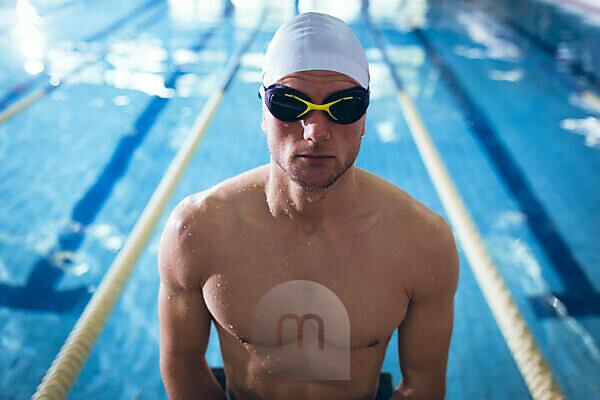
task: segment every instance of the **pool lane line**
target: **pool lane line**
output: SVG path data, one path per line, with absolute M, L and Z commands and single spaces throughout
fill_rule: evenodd
M 0 99 L 0 124 L 4 122 L 18 112 L 25 108 L 36 100 L 52 91 L 48 86 L 53 86 L 49 83 L 32 95 L 32 99 L 24 100 L 22 105 L 14 104 L 13 109 L 5 114 L 5 111 L 16 101 L 24 95 L 37 84 L 50 80 L 51 82 L 53 78 L 44 73 L 42 73 L 36 76 L 26 79 L 9 89 Z M 164 0 L 149 0 L 138 7 L 132 10 L 117 20 L 88 37 L 81 40 L 83 42 L 90 42 L 101 39 L 119 29 L 132 20 L 144 14 L 160 4 L 164 4 Z
M 125 174 L 134 152 L 141 144 L 170 99 L 157 96 L 152 96 L 150 101 L 139 115 L 133 125 L 121 138 L 108 163 L 104 166 L 95 182 L 74 205 L 71 214 L 70 223 L 59 232 L 58 243 L 45 254 L 38 258 L 28 276 L 24 286 L 16 286 L 0 283 L 0 307 L 10 307 L 40 311 L 63 312 L 72 309 L 90 296 L 86 287 L 57 291 L 56 288 L 64 274 L 63 269 L 58 267 L 57 263 L 68 266 L 75 262 L 73 255 L 80 247 L 86 236 L 85 228 L 93 222 L 109 197 L 114 187 Z M 198 53 L 222 24 L 216 24 L 211 28 L 204 32 L 191 50 Z M 165 87 L 174 90 L 177 79 L 184 74 L 179 66 L 166 78 Z M 231 18 L 231 12 L 226 10 L 223 20 Z
M 580 62 L 575 61 L 571 62 L 566 61 L 561 64 L 572 70 L 570 71 L 577 77 L 584 78 L 592 89 L 581 89 L 577 82 L 571 82 L 572 78 L 567 75 L 567 79 L 561 76 L 561 72 L 553 68 L 549 67 L 543 68 L 549 75 L 554 77 L 560 82 L 570 89 L 581 93 L 581 94 L 591 98 L 596 104 L 600 103 L 600 78 L 593 73 L 584 69 Z M 522 37 L 555 60 L 557 47 L 550 44 L 539 38 L 524 28 L 520 26 L 509 17 L 504 15 L 500 12 L 493 13 L 500 22 L 514 31 L 518 35 Z M 598 110 L 600 112 L 600 107 Z
M 563 399 L 564 397 L 535 340 L 501 276 L 456 187 L 412 99 L 404 88 L 400 77 L 388 56 L 385 43 L 381 35 L 373 25 L 365 7 L 363 9 L 363 17 L 390 70 L 392 78 L 397 85 L 399 102 L 411 134 L 440 199 L 450 219 L 477 281 L 533 399 Z
M 26 97 L 14 104 L 9 107 L 0 113 L 0 125 L 4 123 L 17 114 L 30 106 L 43 97 L 55 90 L 59 83 L 59 80 L 53 80 L 45 86 L 41 88 L 36 90 Z
M 217 110 L 240 65 L 242 56 L 249 48 L 265 18 L 267 12 L 263 11 L 260 20 L 244 44 L 233 58 L 220 87 L 209 99 L 201 111 L 187 137 L 166 172 L 124 245 L 79 319 L 32 398 L 36 400 L 43 399 L 65 399 L 69 392 L 115 304 L 137 261 L 148 241 L 178 183 L 190 162 L 196 148 Z
M 115 31 L 118 30 L 127 24 L 133 19 L 147 12 L 156 6 L 165 4 L 164 0 L 149 0 L 114 22 L 100 31 L 93 34 L 83 40 L 85 42 L 91 42 L 96 41 L 105 37 L 111 34 Z
M 27 108 L 40 99 L 44 97 L 66 83 L 71 77 L 75 76 L 83 70 L 101 61 L 109 51 L 108 44 L 97 57 L 91 60 L 84 61 L 74 69 L 70 71 L 60 78 L 56 77 L 52 77 L 48 83 L 32 92 L 27 96 L 11 105 L 0 113 L 0 125 L 6 122 L 14 116 Z M 125 38 L 134 38 L 142 33 L 147 29 L 164 18 L 164 8 L 160 7 L 155 14 L 151 14 L 149 18 L 136 26 L 136 29 L 131 36 Z M 1 103 L 0 108 L 1 111 Z
M 534 59 L 530 60 L 535 64 L 543 71 L 547 74 L 550 79 L 558 82 L 563 85 L 566 89 L 577 93 L 596 113 L 600 113 L 600 80 L 594 75 L 586 71 L 577 63 L 564 62 L 561 64 L 568 68 L 575 77 L 572 77 L 567 73 L 556 68 L 555 63 L 549 63 L 548 61 L 540 59 L 537 55 L 533 55 Z M 496 12 L 495 16 L 498 21 L 506 27 L 513 31 L 516 35 L 521 37 L 531 44 L 531 46 L 541 50 L 545 54 L 552 57 L 555 62 L 556 49 L 517 25 L 511 19 Z M 520 43 L 515 43 L 514 39 L 501 34 L 505 38 L 518 47 L 525 53 L 531 53 Z M 577 82 L 577 78 L 583 78 L 590 88 L 585 88 L 581 83 Z M 484 12 L 480 8 L 479 12 Z
M 459 79 L 432 44 L 422 29 L 415 29 L 413 32 L 440 73 L 442 78 L 450 90 L 463 114 L 471 125 L 470 131 L 482 148 L 520 209 L 527 217 L 527 225 L 561 280 L 565 288 L 563 293 L 549 293 L 529 298 L 537 316 L 541 318 L 554 317 L 564 317 L 564 305 L 568 314 L 572 316 L 600 315 L 600 296 L 586 274 L 582 265 L 578 261 L 541 200 L 528 182 L 525 174 L 483 112 L 470 97 L 467 90 L 462 86 Z M 563 304 L 557 306 L 557 299 Z

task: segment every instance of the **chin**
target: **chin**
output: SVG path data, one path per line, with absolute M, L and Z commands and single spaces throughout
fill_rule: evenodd
M 276 162 L 290 179 L 303 188 L 310 191 L 320 191 L 331 187 L 346 171 L 353 163 L 352 162 L 347 165 L 341 165 L 337 159 L 329 165 L 315 166 L 308 166 L 296 160 L 292 157 L 285 163 Z
M 300 171 L 299 173 L 295 173 L 291 175 L 292 180 L 305 189 L 311 191 L 317 191 L 326 189 L 332 186 L 336 182 L 339 177 L 339 175 L 332 173 L 317 172 L 311 173 L 307 171 Z

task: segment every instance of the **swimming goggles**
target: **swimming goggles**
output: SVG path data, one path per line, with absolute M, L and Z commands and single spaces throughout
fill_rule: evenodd
M 326 98 L 323 104 L 314 104 L 307 95 L 297 90 L 281 84 L 274 84 L 265 89 L 264 85 L 259 92 L 259 98 L 262 90 L 264 101 L 266 106 L 273 116 L 280 120 L 288 122 L 298 121 L 307 115 L 310 111 L 317 110 L 324 111 L 333 122 L 340 124 L 350 124 L 359 120 L 365 113 L 369 104 L 369 90 L 359 86 L 347 89 L 333 93 Z

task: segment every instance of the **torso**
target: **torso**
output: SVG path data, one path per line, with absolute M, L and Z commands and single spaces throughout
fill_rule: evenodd
M 393 189 L 361 171 L 361 178 L 371 186 L 371 205 L 327 232 L 300 233 L 289 229 L 290 218 L 271 218 L 265 203 L 263 170 L 257 169 L 230 183 L 236 190 L 227 189 L 213 201 L 215 215 L 211 227 L 210 273 L 203 277 L 203 296 L 218 331 L 229 391 L 238 399 L 373 399 L 377 390 L 378 376 L 390 337 L 402 322 L 409 306 L 409 297 L 418 269 L 419 230 L 421 215 L 428 212 L 405 194 L 388 192 Z M 255 315 L 258 310 L 264 310 L 264 303 L 258 303 L 270 293 L 280 299 L 274 307 L 279 311 L 289 299 L 276 290 L 286 283 L 299 290 L 290 294 L 295 305 L 329 301 L 327 289 L 337 297 L 345 309 L 349 326 L 349 335 L 344 335 L 343 319 L 332 322 L 336 328 L 325 332 L 324 344 L 338 364 L 348 362 L 349 379 L 310 379 L 286 376 L 273 362 L 278 350 L 274 341 L 255 334 L 262 329 L 276 329 Z M 285 328 L 279 335 L 283 348 L 294 351 L 302 337 Z M 327 325 L 329 317 L 343 315 L 333 299 L 320 315 Z M 318 361 L 312 361 L 313 368 L 323 368 L 323 376 L 327 376 L 328 370 Z

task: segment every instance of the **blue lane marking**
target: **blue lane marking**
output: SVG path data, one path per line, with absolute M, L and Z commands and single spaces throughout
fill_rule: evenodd
M 600 80 L 588 71 L 585 71 L 580 65 L 571 63 L 562 63 L 562 66 L 567 67 L 574 76 L 575 74 L 575 79 L 566 72 L 556 67 L 556 49 L 517 25 L 510 19 L 495 12 L 495 17 L 506 27 L 516 35 L 524 40 L 517 44 L 512 36 L 501 33 L 498 35 L 516 45 L 523 51 L 531 56 L 531 60 L 551 79 L 561 84 L 570 91 L 581 92 L 588 89 L 598 95 L 600 94 Z M 540 60 L 537 55 L 528 50 L 528 47 L 521 42 L 529 42 L 547 56 L 550 56 L 552 61 Z M 585 82 L 577 82 L 582 79 Z
M 556 48 L 540 39 L 515 23 L 512 19 L 499 16 L 497 17 L 510 27 L 522 37 L 528 40 L 553 58 L 556 56 Z M 580 62 L 574 61 L 564 63 L 574 74 L 580 78 L 583 78 L 591 84 L 593 91 L 597 93 L 600 89 L 600 79 L 592 72 L 585 70 Z M 569 83 L 569 85 L 577 86 L 577 83 Z
M 463 114 L 470 124 L 472 132 L 488 156 L 521 210 L 527 217 L 528 225 L 560 277 L 566 289 L 565 293 L 548 294 L 530 299 L 538 317 L 559 317 L 557 310 L 552 306 L 553 296 L 559 299 L 566 307 L 571 316 L 600 315 L 600 296 L 596 291 L 555 225 L 550 215 L 528 183 L 523 172 L 504 145 L 498 134 L 488 121 L 484 114 L 470 97 L 456 76 L 427 38 L 424 30 L 416 29 L 412 32 L 418 38 L 454 96 Z
M 85 227 L 93 222 L 104 204 L 108 199 L 116 183 L 124 177 L 134 152 L 143 142 L 147 134 L 170 99 L 154 96 L 147 106 L 138 117 L 130 131 L 123 136 L 117 146 L 110 160 L 95 182 L 75 205 L 73 209 L 71 219 Z M 61 236 L 59 243 L 59 247 L 71 250 L 77 249 L 85 236 L 79 232 L 71 233 Z M 182 74 L 179 70 L 170 75 L 165 84 L 165 88 L 174 89 L 176 81 Z M 205 43 L 215 30 L 215 27 L 202 37 Z
M 114 31 L 119 29 L 129 22 L 134 18 L 146 12 L 152 8 L 164 3 L 164 0 L 149 0 L 149 1 L 141 5 L 127 14 L 100 31 L 82 40 L 85 41 L 96 41 L 102 39 L 110 34 Z
M 53 264 L 52 260 L 54 256 L 63 252 L 73 253 L 79 249 L 85 238 L 85 228 L 92 223 L 110 195 L 115 185 L 125 174 L 134 152 L 141 144 L 170 99 L 154 96 L 136 120 L 131 130 L 124 135 L 118 144 L 110 160 L 100 174 L 97 180 L 74 206 L 71 216 L 72 223 L 61 231 L 59 235 L 58 245 L 45 256 L 39 258 L 32 269 L 25 286 L 14 286 L 0 283 L 0 307 L 7 307 L 59 313 L 69 311 L 88 300 L 91 295 L 87 287 L 82 286 L 77 288 L 58 292 L 55 288 L 63 277 L 64 271 Z M 201 50 L 222 23 L 206 31 L 192 48 L 195 52 Z M 178 67 L 167 79 L 165 84 L 166 88 L 175 88 L 176 80 L 185 73 Z M 231 9 L 224 14 L 228 18 L 231 14 Z
M 148 11 L 158 5 L 165 2 L 162 0 L 150 0 L 136 8 L 100 31 L 91 35 L 82 41 L 93 41 L 101 39 L 117 30 L 136 17 Z M 10 88 L 0 100 L 0 112 L 4 110 L 13 103 L 38 84 L 43 82 L 47 82 L 50 76 L 44 73 L 28 79 Z M 46 94 L 50 91 L 54 89 L 49 89 Z

